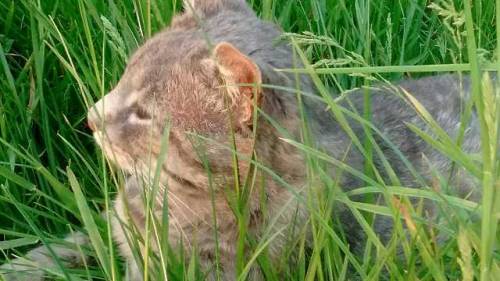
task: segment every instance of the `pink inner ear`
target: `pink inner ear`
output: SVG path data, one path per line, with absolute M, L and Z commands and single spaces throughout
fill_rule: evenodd
M 223 42 L 217 45 L 215 49 L 215 56 L 219 64 L 228 71 L 229 71 L 232 78 L 238 83 L 250 84 L 257 83 L 257 84 L 261 82 L 260 72 L 257 66 L 250 59 L 229 43 Z M 254 88 L 249 86 L 242 86 L 248 88 Z
M 244 127 L 251 125 L 254 109 L 254 103 L 260 106 L 261 96 L 261 90 L 258 84 L 261 84 L 261 76 L 260 71 L 255 63 L 249 58 L 243 54 L 231 44 L 223 42 L 217 45 L 214 51 L 215 57 L 222 70 L 221 73 L 225 73 L 232 81 L 233 83 L 250 84 L 256 84 L 256 87 L 251 85 L 241 85 L 237 88 L 240 94 L 235 110 L 236 118 L 239 126 Z
M 250 104 L 245 104 L 245 105 L 240 116 L 240 123 L 244 123 L 248 124 L 251 123 L 252 116 L 253 114 L 253 106 Z M 245 103 L 249 103 L 247 100 Z

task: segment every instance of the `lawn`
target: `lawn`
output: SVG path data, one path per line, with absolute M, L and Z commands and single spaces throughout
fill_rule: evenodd
M 388 245 L 383 246 L 371 230 L 374 215 L 393 214 L 394 205 L 379 207 L 371 202 L 356 202 L 344 199 L 345 193 L 330 201 L 331 194 L 324 195 L 324 205 L 313 206 L 315 213 L 310 223 L 314 238 L 310 248 L 301 241 L 295 245 L 297 258 L 282 257 L 278 266 L 271 266 L 265 258 L 265 247 L 257 242 L 253 253 L 262 252 L 264 257 L 257 260 L 268 280 L 347 280 L 356 274 L 367 280 L 500 280 L 499 222 L 500 214 L 500 166 L 497 131 L 500 124 L 500 96 L 480 75 L 481 70 L 500 71 L 500 8 L 500 0 L 300 0 L 248 0 L 260 18 L 279 24 L 298 53 L 312 66 L 306 73 L 319 79 L 318 94 L 336 96 L 355 87 L 368 86 L 383 78 L 391 81 L 446 72 L 470 73 L 474 91 L 474 105 L 480 117 L 482 146 L 476 167 L 463 167 L 477 178 L 484 197 L 480 202 L 441 200 L 444 196 L 430 187 L 415 193 L 402 186 L 393 185 L 393 195 L 403 202 L 426 197 L 439 203 L 441 208 L 452 211 L 451 223 L 444 229 L 426 224 L 417 210 L 396 219 L 395 229 L 402 229 L 412 224 L 406 235 L 396 232 Z M 57 268 L 50 271 L 56 279 L 118 280 L 126 269 L 109 234 L 111 229 L 98 214 L 111 208 L 113 198 L 123 182 L 123 175 L 109 164 L 95 144 L 86 123 L 86 110 L 117 83 L 129 57 L 142 42 L 169 24 L 173 15 L 181 10 L 181 0 L 1 0 L 0 8 L 0 264 L 38 245 L 60 241 L 71 231 L 85 231 L 94 237 L 92 247 L 84 250 L 94 261 L 78 268 Z M 366 232 L 367 242 L 364 253 L 352 253 L 346 241 L 344 231 L 331 214 L 332 204 L 347 204 L 367 226 L 358 231 Z M 174 280 L 202 280 L 195 253 L 187 263 L 181 262 L 183 253 L 170 252 L 161 258 L 150 252 L 152 262 L 165 258 L 160 270 L 148 272 L 150 280 L 160 280 L 164 271 Z M 453 160 L 471 157 L 459 149 L 444 151 L 445 155 Z M 241 259 L 240 279 L 244 279 L 246 266 L 254 255 Z M 363 143 L 370 156 L 375 148 L 367 138 Z M 443 231 L 451 238 L 437 243 L 436 236 Z M 366 163 L 366 176 L 380 182 Z M 363 117 L 370 119 L 369 95 Z M 436 140 L 435 146 L 447 146 L 444 137 Z M 321 169 L 311 160 L 310 170 Z M 332 185 L 333 179 L 325 179 L 324 185 Z

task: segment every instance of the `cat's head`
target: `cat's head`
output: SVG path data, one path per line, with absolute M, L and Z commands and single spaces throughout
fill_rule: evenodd
M 254 122 L 258 106 L 268 115 L 279 120 L 285 128 L 296 128 L 294 101 L 284 101 L 280 95 L 271 95 L 274 91 L 262 89 L 261 84 L 287 84 L 280 79 L 289 79 L 276 73 L 266 61 L 259 58 L 251 58 L 233 45 L 226 42 L 208 43 L 200 28 L 183 28 L 172 28 L 153 37 L 140 47 L 130 59 L 125 71 L 117 85 L 88 111 L 88 120 L 96 141 L 110 160 L 129 173 L 151 173 L 160 154 L 165 128 L 169 128 L 167 159 L 161 168 L 166 176 L 191 180 L 194 185 L 202 185 L 206 178 L 198 175 L 206 175 L 202 161 L 208 160 L 212 172 L 233 175 L 234 162 L 232 148 L 234 144 L 241 156 L 239 165 L 242 173 L 248 165 L 248 159 L 254 150 Z M 185 0 L 185 14 L 180 16 L 181 20 L 199 18 L 216 11 L 216 7 L 223 9 L 248 9 L 243 0 Z M 267 128 L 265 132 L 261 129 L 264 142 L 269 142 L 273 130 L 270 125 L 264 127 L 261 121 L 256 128 Z M 268 143 L 261 145 L 268 151 L 260 153 L 263 161 L 273 150 Z M 278 56 L 282 62 L 285 50 L 279 49 Z M 263 44 L 268 46 L 270 39 L 258 39 L 252 36 L 253 40 L 264 40 Z M 202 135 L 206 141 L 200 141 L 195 135 Z M 248 10 L 244 10 L 243 16 L 248 16 Z
M 109 159 L 127 172 L 134 173 L 138 171 L 143 173 L 152 170 L 160 153 L 162 137 L 166 127 L 170 129 L 167 164 L 169 173 L 184 178 L 186 173 L 193 173 L 193 166 L 202 166 L 195 162 L 199 157 L 193 147 L 192 133 L 201 135 L 230 146 L 230 132 L 234 130 L 237 148 L 244 153 L 251 153 L 252 145 L 252 125 L 254 113 L 254 105 L 261 103 L 261 74 L 258 66 L 249 58 L 229 43 L 221 42 L 211 49 L 203 39 L 193 38 L 192 34 L 172 31 L 157 36 L 147 42 L 132 56 L 124 73 L 116 87 L 95 104 L 89 111 L 88 116 L 89 125 L 94 132 L 95 139 Z M 230 151 L 205 145 L 206 155 L 211 161 L 215 168 L 226 169 L 231 165 Z

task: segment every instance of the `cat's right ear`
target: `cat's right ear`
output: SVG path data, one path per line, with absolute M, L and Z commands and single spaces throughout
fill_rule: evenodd
M 232 100 L 234 113 L 239 126 L 246 126 L 253 123 L 254 106 L 260 106 L 262 98 L 262 91 L 261 87 L 262 79 L 259 67 L 248 57 L 231 44 L 226 42 L 220 42 L 214 49 L 214 58 L 217 64 L 219 72 L 225 82 L 225 86 L 228 93 Z

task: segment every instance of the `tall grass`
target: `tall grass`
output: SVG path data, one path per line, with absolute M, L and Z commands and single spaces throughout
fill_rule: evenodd
M 365 154 L 365 171 L 355 170 L 344 163 L 312 148 L 307 133 L 307 123 L 303 123 L 303 140 L 286 140 L 305 153 L 310 179 L 319 178 L 324 189 L 304 199 L 311 214 L 312 245 L 306 248 L 305 233 L 299 241 L 289 242 L 299 251 L 297 257 L 287 248 L 277 266 L 270 263 L 265 247 L 277 234 L 267 230 L 259 241 L 252 241 L 245 229 L 248 217 L 244 209 L 248 188 L 258 188 L 258 179 L 234 185 L 241 188 L 234 205 L 241 232 L 237 262 L 241 281 L 247 276 L 251 263 L 258 263 L 268 280 L 348 280 L 354 272 L 365 280 L 377 280 L 389 277 L 394 280 L 500 280 L 500 262 L 498 221 L 500 212 L 500 165 L 497 155 L 500 114 L 500 97 L 494 82 L 480 76 L 483 70 L 500 71 L 500 1 L 402 0 L 306 0 L 302 1 L 268 0 L 249 0 L 252 6 L 261 18 L 274 21 L 284 29 L 303 67 L 279 71 L 309 74 L 314 81 L 318 94 L 352 139 L 352 144 Z M 89 234 L 93 247 L 81 250 L 94 257 L 95 262 L 74 270 L 60 266 L 49 273 L 62 279 L 92 279 L 119 280 L 126 269 L 111 239 L 111 228 L 98 214 L 105 209 L 108 217 L 112 215 L 112 199 L 124 181 L 119 173 L 109 168 L 103 155 L 95 146 L 85 122 L 87 108 L 116 84 L 131 53 L 155 32 L 168 25 L 173 15 L 180 10 L 181 1 L 140 0 L 120 1 L 65 0 L 55 1 L 31 0 L 5 0 L 0 2 L 0 166 L 0 264 L 40 244 L 61 243 L 66 233 L 81 230 Z M 447 136 L 417 101 L 408 96 L 408 100 L 432 129 L 436 138 L 413 127 L 416 133 L 481 182 L 484 198 L 478 203 L 435 192 L 432 188 L 414 189 L 402 186 L 388 162 L 384 162 L 384 171 L 377 171 L 372 164 L 373 154 L 385 159 L 371 136 L 381 134 L 370 122 L 369 94 L 366 99 L 365 111 L 357 115 L 337 105 L 335 94 L 357 87 L 370 85 L 372 80 L 394 80 L 440 72 L 471 73 L 473 88 L 473 104 L 477 111 L 481 128 L 481 146 L 480 165 L 460 149 L 459 141 Z M 196 254 L 185 264 L 183 252 L 173 252 L 164 242 L 159 255 L 149 252 L 143 257 L 138 249 L 139 237 L 129 237 L 131 244 L 137 246 L 135 255 L 144 267 L 145 279 L 199 280 L 203 278 Z M 331 211 L 337 205 L 346 205 L 360 225 L 368 244 L 361 255 L 349 248 L 344 231 Z M 408 204 L 410 200 L 426 199 L 435 201 L 449 214 L 447 227 L 429 226 L 422 217 L 421 207 Z M 321 165 L 326 162 L 341 168 L 342 172 L 363 180 L 367 186 L 345 193 Z M 394 236 L 384 245 L 373 230 L 373 216 L 395 217 Z M 147 216 L 159 242 L 168 232 L 168 215 L 160 222 L 154 216 Z M 352 200 L 355 196 L 381 193 L 389 199 L 386 205 Z M 364 140 L 353 133 L 346 118 L 358 119 L 369 133 Z M 250 159 L 257 169 L 263 169 L 287 187 L 287 183 L 254 159 Z M 451 238 L 442 243 L 435 243 L 437 233 L 444 233 Z M 251 244 L 250 254 L 242 254 L 245 243 Z M 470 219 L 472 214 L 480 217 L 479 222 Z M 470 111 L 464 110 L 465 121 Z

